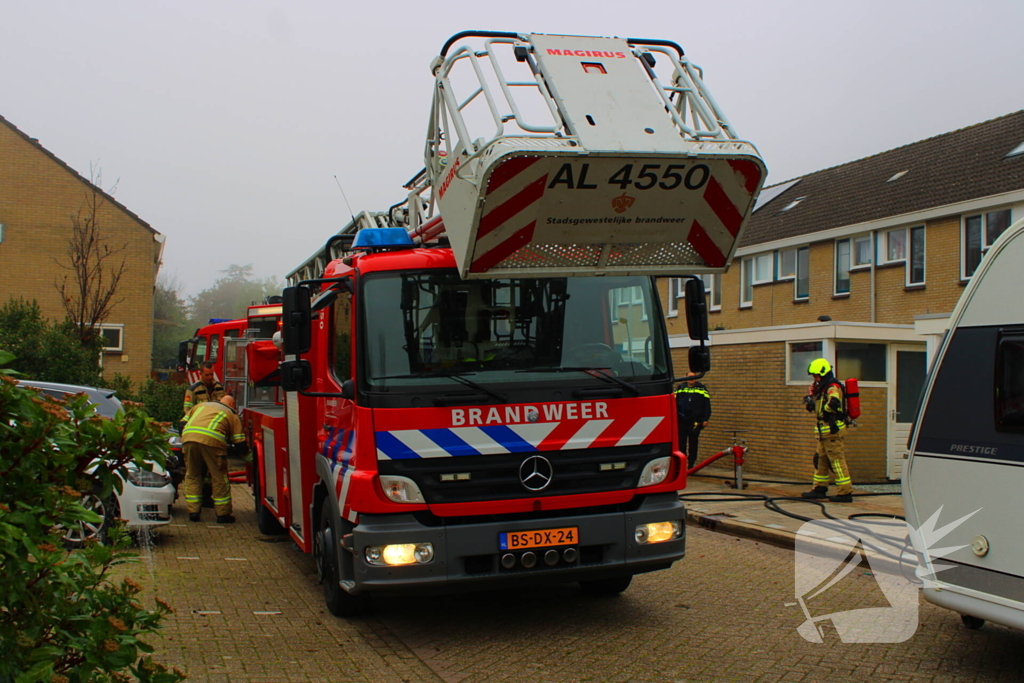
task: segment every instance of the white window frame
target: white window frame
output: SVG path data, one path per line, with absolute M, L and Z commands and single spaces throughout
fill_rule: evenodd
M 906 261 L 907 253 L 909 250 L 909 234 L 906 227 L 894 228 L 883 233 L 884 238 L 879 252 L 879 260 L 881 264 L 902 263 Z M 902 257 L 894 258 L 889 258 L 889 244 L 890 236 L 898 233 L 903 233 L 904 245 L 904 253 Z
M 668 278 L 667 311 L 667 317 L 674 317 L 678 316 L 679 306 L 679 300 L 684 298 L 684 285 L 683 287 L 684 278 Z
M 851 271 L 870 268 L 874 260 L 874 253 L 873 234 L 870 233 L 862 235 L 851 237 Z M 868 246 L 868 260 L 859 262 L 857 256 L 858 252 L 858 245 L 866 242 Z
M 798 249 L 792 249 L 781 250 L 776 252 L 776 281 L 782 281 L 795 279 L 797 269 Z M 792 274 L 785 274 L 783 271 L 783 260 L 787 254 L 792 254 L 793 264 L 793 269 Z
M 1006 211 L 1008 215 L 1007 227 L 1013 223 L 1013 213 L 1009 207 L 1001 207 L 961 216 L 960 243 L 960 277 L 962 281 L 970 280 L 974 272 L 967 274 L 967 239 L 966 235 L 967 221 L 973 218 L 980 218 L 981 258 L 975 268 L 975 272 L 992 244 L 988 240 L 988 219 L 989 215 Z
M 720 311 L 722 307 L 722 298 L 721 277 L 717 274 L 711 273 L 700 276 L 704 283 L 707 303 L 709 311 Z
M 101 337 L 104 341 L 103 352 L 107 353 L 122 352 L 124 348 L 124 324 L 100 324 Z M 116 330 L 118 333 L 118 345 L 115 347 L 106 345 L 106 337 L 104 337 L 102 333 L 108 330 Z
M 794 291 L 793 289 L 794 301 L 808 301 L 810 298 L 810 278 L 809 245 L 796 248 L 797 256 L 796 269 L 796 273 L 793 279 Z M 800 253 L 806 251 L 808 260 L 807 269 L 808 290 L 806 296 L 800 296 L 798 291 L 800 280 L 801 271 L 800 266 Z
M 834 358 L 834 350 L 832 340 L 828 339 L 808 339 L 796 341 L 786 341 L 786 368 L 785 370 L 786 384 L 790 386 L 808 386 L 811 382 L 810 376 L 806 374 L 806 379 L 790 379 L 793 373 L 792 350 L 792 344 L 815 343 L 821 343 L 821 348 L 819 357 L 830 359 Z
M 850 294 L 852 288 L 850 275 L 853 257 L 853 240 L 850 238 L 843 238 L 834 240 L 834 249 L 833 296 L 845 296 Z M 840 274 L 845 269 L 846 279 L 846 290 L 839 290 Z M 841 263 L 840 245 L 845 243 L 846 247 L 845 263 Z
M 927 275 L 927 231 L 925 225 L 911 226 L 907 230 L 907 257 L 905 267 L 905 287 L 920 287 L 926 285 Z M 922 236 L 922 264 L 923 276 L 920 282 L 916 282 L 910 281 L 913 269 L 913 233 L 920 229 Z

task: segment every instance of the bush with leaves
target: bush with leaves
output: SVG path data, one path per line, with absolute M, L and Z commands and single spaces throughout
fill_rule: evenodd
M 93 386 L 101 384 L 99 360 L 102 342 L 98 337 L 88 342 L 82 342 L 74 324 L 69 322 L 53 322 L 45 318 L 37 302 L 12 297 L 0 307 L 0 348 L 17 356 L 11 364 L 11 368 L 34 380 Z
M 183 403 L 186 386 L 169 382 L 159 382 L 150 378 L 145 382 L 135 386 L 129 377 L 116 373 L 113 380 L 106 382 L 106 387 L 115 390 L 119 399 L 140 403 L 147 414 L 155 420 L 163 422 L 175 423 L 182 418 Z
M 141 636 L 156 633 L 171 608 L 158 599 L 154 610 L 146 608 L 140 600 L 141 587 L 123 572 L 123 566 L 137 559 L 126 551 L 128 534 L 115 528 L 110 546 L 93 541 L 76 550 L 67 550 L 62 542 L 63 530 L 84 521 L 98 524 L 100 518 L 80 505 L 82 495 L 96 491 L 104 498 L 120 487 L 130 462 L 146 470 L 164 460 L 165 433 L 131 403 L 113 421 L 98 417 L 83 394 L 63 403 L 18 385 L 8 376 L 12 371 L 0 370 L 0 613 L 0 681 L 63 683 L 131 680 L 131 676 L 148 683 L 173 683 L 185 678 L 178 670 L 170 671 L 149 656 L 154 650 Z M 0 366 L 10 362 L 12 355 L 0 350 Z

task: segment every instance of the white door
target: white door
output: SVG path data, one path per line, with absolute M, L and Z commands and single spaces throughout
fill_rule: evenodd
M 901 478 L 908 438 L 915 418 L 920 394 L 924 386 L 927 369 L 926 345 L 890 344 L 889 366 L 891 370 L 889 383 L 888 465 L 888 478 L 893 479 Z

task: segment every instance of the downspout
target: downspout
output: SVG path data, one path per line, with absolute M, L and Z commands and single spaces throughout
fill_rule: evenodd
M 875 268 L 877 260 L 877 231 L 872 231 L 871 235 L 872 255 L 870 270 L 870 323 L 876 323 L 876 275 Z

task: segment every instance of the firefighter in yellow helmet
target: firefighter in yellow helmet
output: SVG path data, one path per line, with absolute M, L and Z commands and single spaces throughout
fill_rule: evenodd
M 852 502 L 852 480 L 844 453 L 844 440 L 848 422 L 843 387 L 836 378 L 829 362 L 823 357 L 810 362 L 808 372 L 815 380 L 809 394 L 805 399 L 805 408 L 816 416 L 817 452 L 817 468 L 813 478 L 814 486 L 811 491 L 805 492 L 801 496 L 810 499 L 828 499 L 833 502 Z M 835 477 L 836 495 L 827 496 L 831 470 Z
M 183 450 L 186 464 L 185 495 L 190 521 L 200 522 L 203 483 L 202 466 L 204 462 L 211 476 L 213 500 L 218 523 L 234 523 L 227 460 L 229 449 L 236 455 L 245 455 L 248 451 L 241 422 L 235 412 L 235 401 L 230 395 L 225 395 L 217 401 L 207 401 L 194 406 L 190 412 L 182 434 Z

